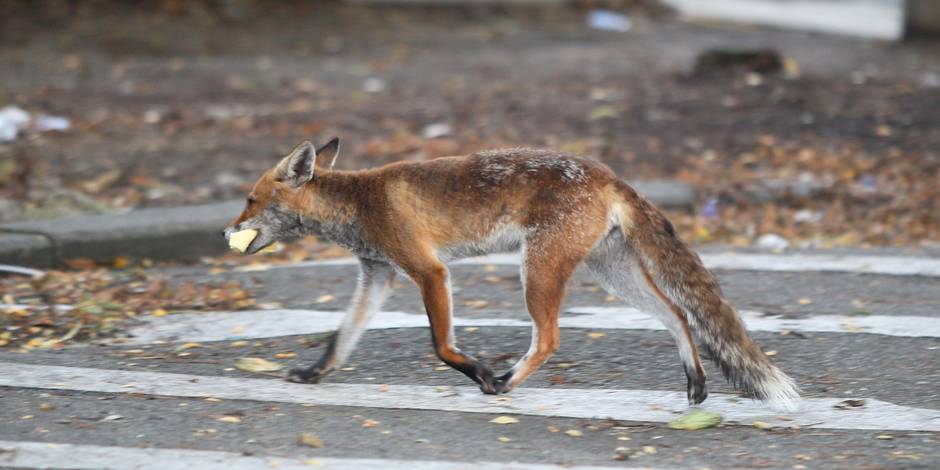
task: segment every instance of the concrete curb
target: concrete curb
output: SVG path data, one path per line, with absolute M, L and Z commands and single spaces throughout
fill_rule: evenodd
M 220 236 L 220 231 L 243 209 L 244 201 L 237 200 L 221 203 L 172 208 L 144 209 L 125 213 L 0 224 L 0 263 L 45 268 L 60 265 L 63 260 L 73 258 L 89 258 L 97 261 L 108 262 L 120 256 L 161 260 L 194 260 L 200 257 L 221 254 L 227 249 Z M 686 209 L 693 206 L 696 196 L 694 187 L 684 183 L 663 180 L 631 183 L 635 189 L 661 208 Z
M 108 261 L 120 256 L 139 258 L 188 260 L 224 252 L 226 248 L 220 234 L 223 227 L 236 217 L 243 207 L 242 200 L 222 203 L 174 208 L 143 209 L 126 213 L 0 224 L 0 262 L 37 267 L 52 267 L 69 258 L 90 258 L 97 261 Z

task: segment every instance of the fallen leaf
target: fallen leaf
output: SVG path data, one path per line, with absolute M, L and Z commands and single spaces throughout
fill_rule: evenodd
M 315 303 L 324 303 L 332 301 L 336 299 L 336 297 L 330 294 L 326 294 L 319 296 L 315 301 Z
M 645 446 L 642 448 L 644 453 L 649 454 L 655 454 L 657 453 L 657 449 L 655 447 L 651 446 Z
M 813 302 L 811 299 L 807 298 L 801 298 L 799 299 L 798 300 L 798 304 L 803 305 L 807 305 L 812 303 Z
M 753 421 L 752 424 L 753 427 L 762 430 L 771 429 L 773 426 L 769 423 L 761 421 Z
M 546 427 L 549 432 L 556 433 L 560 431 L 560 429 L 554 426 L 550 425 Z
M 371 419 L 366 419 L 362 422 L 361 426 L 364 428 L 371 428 L 379 424 L 379 422 Z
M 515 424 L 519 422 L 517 418 L 509 416 L 499 416 L 488 421 L 493 424 Z
M 778 352 L 774 350 L 769 350 L 771 351 L 766 351 L 765 354 L 767 356 L 775 356 L 779 353 Z
M 304 465 L 317 466 L 321 465 L 324 463 L 322 461 L 315 459 L 308 459 L 303 461 Z
M 606 333 L 602 332 L 591 332 L 587 333 L 588 338 L 597 339 L 606 336 Z
M 235 359 L 235 368 L 249 372 L 273 372 L 279 370 L 284 366 L 261 358 L 247 357 L 243 357 Z
M 895 438 L 893 437 L 895 436 L 882 434 L 883 435 L 878 435 L 877 434 L 876 439 L 883 440 L 891 440 Z
M 448 366 L 441 366 L 433 368 L 436 371 L 446 371 L 450 370 L 450 367 Z
M 505 443 L 511 442 L 511 439 L 507 437 L 501 436 L 499 438 L 498 436 L 498 441 Z
M 676 420 L 669 423 L 668 426 L 673 429 L 692 430 L 696 430 L 709 428 L 717 426 L 723 421 L 723 417 L 718 413 L 696 410 L 685 414 Z
M 581 431 L 573 429 L 565 430 L 565 434 L 571 437 L 581 437 L 584 435 Z
M 168 313 L 165 309 L 161 308 L 159 308 L 154 310 L 151 314 L 153 316 L 158 317 L 162 317 L 167 315 Z
M 291 352 L 287 351 L 289 352 L 284 352 L 276 353 L 273 357 L 280 359 L 285 359 L 292 358 L 296 356 L 296 352 Z
M 314 448 L 323 448 L 323 443 L 321 439 L 315 435 L 310 433 L 300 433 L 297 441 L 298 445 L 302 445 Z
M 489 302 L 485 300 L 469 300 L 462 303 L 466 306 L 476 308 L 484 308 L 488 306 Z
M 228 423 L 240 423 L 242 419 L 238 416 L 230 415 L 226 415 L 218 418 L 217 417 L 217 421 Z

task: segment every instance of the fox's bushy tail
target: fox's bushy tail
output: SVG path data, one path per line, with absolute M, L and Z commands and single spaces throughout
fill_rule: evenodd
M 798 388 L 792 379 L 770 361 L 768 357 L 750 337 L 737 313 L 723 297 L 716 279 L 704 266 L 698 256 L 678 239 L 670 222 L 655 207 L 624 184 L 622 189 L 628 199 L 623 216 L 623 228 L 626 239 L 631 243 L 639 261 L 650 274 L 657 286 L 684 314 L 694 334 L 731 384 L 746 393 L 782 409 L 795 409 L 799 396 Z

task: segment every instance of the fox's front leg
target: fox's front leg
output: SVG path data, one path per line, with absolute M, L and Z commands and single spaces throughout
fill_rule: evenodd
M 360 259 L 360 275 L 357 287 L 343 321 L 339 328 L 332 336 L 326 351 L 317 363 L 307 368 L 292 369 L 288 375 L 288 380 L 303 383 L 316 383 L 327 374 L 341 365 L 350 355 L 365 329 L 368 322 L 380 308 L 390 291 L 395 274 L 394 268 L 387 264 L 370 260 Z
M 483 392 L 489 394 L 497 393 L 493 372 L 490 368 L 473 357 L 462 352 L 455 346 L 452 322 L 452 305 L 449 272 L 446 266 L 434 257 L 429 255 L 419 260 L 414 260 L 410 263 L 402 266 L 420 288 L 431 328 L 433 347 L 439 359 L 478 383 Z

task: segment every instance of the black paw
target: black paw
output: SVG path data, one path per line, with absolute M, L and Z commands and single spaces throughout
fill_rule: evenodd
M 702 403 L 708 396 L 707 386 L 704 377 L 696 379 L 689 376 L 687 386 L 687 396 L 690 405 L 696 405 Z
M 513 375 L 512 372 L 508 372 L 495 379 L 494 385 L 496 389 L 496 393 L 499 394 L 507 393 L 510 389 L 509 387 L 509 383 Z
M 476 364 L 476 373 L 473 378 L 479 385 L 481 390 L 485 394 L 499 394 L 498 390 L 492 370 L 482 364 Z
M 286 377 L 287 381 L 298 383 L 314 384 L 317 383 L 326 375 L 325 372 L 315 368 L 294 368 L 289 371 Z

